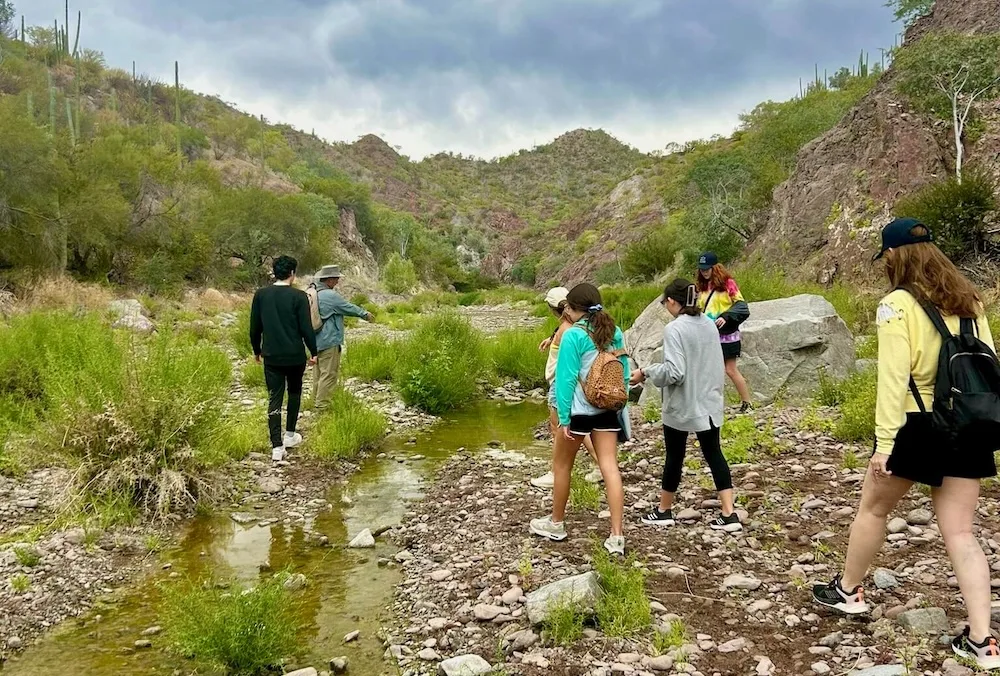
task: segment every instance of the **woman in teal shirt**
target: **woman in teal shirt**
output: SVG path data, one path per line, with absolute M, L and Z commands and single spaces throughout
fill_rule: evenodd
M 569 496 L 571 471 L 577 453 L 585 437 L 590 434 L 604 481 L 611 518 L 611 533 L 603 545 L 612 554 L 624 554 L 623 517 L 623 487 L 617 461 L 617 445 L 621 424 L 616 411 L 598 409 L 588 401 L 582 386 L 599 352 L 624 349 L 623 333 L 604 309 L 598 289 L 591 284 L 580 284 L 572 289 L 567 296 L 567 314 L 576 324 L 564 333 L 560 346 L 555 379 L 556 403 L 560 428 L 557 434 L 553 464 L 554 482 L 552 515 L 530 521 L 530 532 L 559 542 L 567 537 L 564 522 L 566 506 Z M 630 378 L 628 359 L 623 355 L 625 388 Z

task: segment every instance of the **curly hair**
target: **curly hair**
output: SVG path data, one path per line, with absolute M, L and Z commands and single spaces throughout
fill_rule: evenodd
M 733 278 L 725 266 L 719 263 L 711 268 L 711 276 L 706 280 L 700 273 L 696 275 L 696 285 L 699 292 L 703 292 L 711 290 L 718 292 L 723 292 L 727 290 L 727 282 Z

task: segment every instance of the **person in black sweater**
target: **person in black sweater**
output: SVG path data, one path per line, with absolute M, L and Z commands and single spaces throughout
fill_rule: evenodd
M 263 361 L 265 380 L 269 395 L 268 421 L 273 461 L 283 460 L 286 449 L 298 446 L 303 440 L 296 430 L 306 365 L 315 363 L 317 352 L 316 337 L 311 323 L 308 296 L 302 291 L 293 287 L 298 262 L 290 256 L 280 256 L 274 261 L 273 270 L 275 281 L 273 285 L 257 290 L 252 301 L 250 321 L 250 340 L 257 363 Z M 281 411 L 287 385 L 288 397 L 286 431 L 283 437 L 281 431 Z M 311 356 L 307 358 L 306 348 Z

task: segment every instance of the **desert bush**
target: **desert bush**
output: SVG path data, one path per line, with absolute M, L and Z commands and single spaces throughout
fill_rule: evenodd
M 224 353 L 210 346 L 184 344 L 168 333 L 154 338 L 140 350 L 133 349 L 125 365 L 121 397 L 105 397 L 100 407 L 70 406 L 58 437 L 63 440 L 63 447 L 80 463 L 76 474 L 84 501 L 124 498 L 149 515 L 163 516 L 172 511 L 194 505 L 200 495 L 210 491 L 203 472 L 219 459 L 201 454 L 201 442 L 218 430 L 222 420 L 221 409 L 230 381 L 230 364 Z
M 435 414 L 463 406 L 474 400 L 478 387 L 477 380 L 488 374 L 488 360 L 481 335 L 463 317 L 447 312 L 442 312 L 424 319 L 401 344 L 393 374 L 393 380 L 405 402 Z
M 351 342 L 344 352 L 342 362 L 342 370 L 344 377 L 357 377 L 366 382 L 387 382 L 391 380 L 398 347 L 396 341 L 392 340 L 380 335 L 376 335 L 356 342 Z
M 401 258 L 399 255 L 394 253 L 389 259 L 383 270 L 383 280 L 387 288 L 391 293 L 398 294 L 408 293 L 417 285 L 417 276 L 413 261 Z
M 645 308 L 662 294 L 663 288 L 655 285 L 633 285 L 631 286 L 618 286 L 601 289 L 603 304 L 606 310 L 613 318 L 618 326 L 624 331 L 630 328 Z
M 338 387 L 332 394 L 329 410 L 322 413 L 316 421 L 308 442 L 308 449 L 312 454 L 325 459 L 336 458 L 350 458 L 381 443 L 384 438 L 388 423 L 384 415 L 368 408 L 350 393 Z
M 602 546 L 595 547 L 593 559 L 594 569 L 597 573 L 603 592 L 595 610 L 598 623 L 604 634 L 613 637 L 627 637 L 637 634 L 650 626 L 652 618 L 649 602 L 645 588 L 646 570 L 636 565 L 637 561 L 633 554 L 622 561 L 614 560 Z
M 498 376 L 516 380 L 525 388 L 531 389 L 546 386 L 544 374 L 547 358 L 547 354 L 538 350 L 539 343 L 550 334 L 539 332 L 526 332 L 522 330 L 503 331 L 487 341 L 489 355 L 494 371 Z
M 295 613 L 294 600 L 283 584 L 284 576 L 276 576 L 251 588 L 245 588 L 237 583 L 222 586 L 210 583 L 200 586 L 168 587 L 165 596 L 164 626 L 177 651 L 186 656 L 193 657 L 224 669 L 233 676 L 259 676 L 278 666 L 297 649 L 299 642 L 300 621 Z
M 679 249 L 680 239 L 677 233 L 663 226 L 628 246 L 622 261 L 622 267 L 626 278 L 641 280 L 649 280 L 668 270 L 674 265 Z
M 918 219 L 933 230 L 936 243 L 949 258 L 958 262 L 984 250 L 987 237 L 987 224 L 998 208 L 995 192 L 997 187 L 995 179 L 986 170 L 972 167 L 964 171 L 961 180 L 951 177 L 944 181 L 929 185 L 905 197 L 897 203 L 895 211 L 900 214 Z
M 873 367 L 861 372 L 853 374 L 841 383 L 839 387 L 841 400 L 839 405 L 841 416 L 834 429 L 835 438 L 847 442 L 872 441 L 875 436 L 875 420 L 874 416 L 877 393 L 877 369 Z
M 777 454 L 778 448 L 771 430 L 758 428 L 754 419 L 750 416 L 740 416 L 727 421 L 722 427 L 721 432 L 723 453 L 728 463 L 735 464 L 740 464 L 754 461 L 759 453 Z

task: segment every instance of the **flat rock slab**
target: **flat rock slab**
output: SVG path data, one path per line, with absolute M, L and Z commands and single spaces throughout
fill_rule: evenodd
M 949 632 L 949 623 L 945 611 L 941 608 L 919 608 L 902 612 L 897 618 L 897 622 L 904 628 L 914 633 L 921 634 L 941 634 Z
M 570 577 L 544 586 L 530 593 L 526 600 L 526 607 L 529 619 L 532 624 L 540 624 L 546 620 L 552 609 L 562 604 L 571 604 L 583 611 L 592 613 L 602 593 L 597 574 L 591 571 L 580 575 Z
M 904 676 L 906 672 L 904 665 L 880 665 L 860 670 L 856 670 L 849 672 L 848 676 Z
M 442 676 L 481 676 L 488 674 L 492 671 L 492 666 L 481 657 L 477 655 L 471 654 L 454 657 L 444 661 L 439 664 L 439 671 Z

